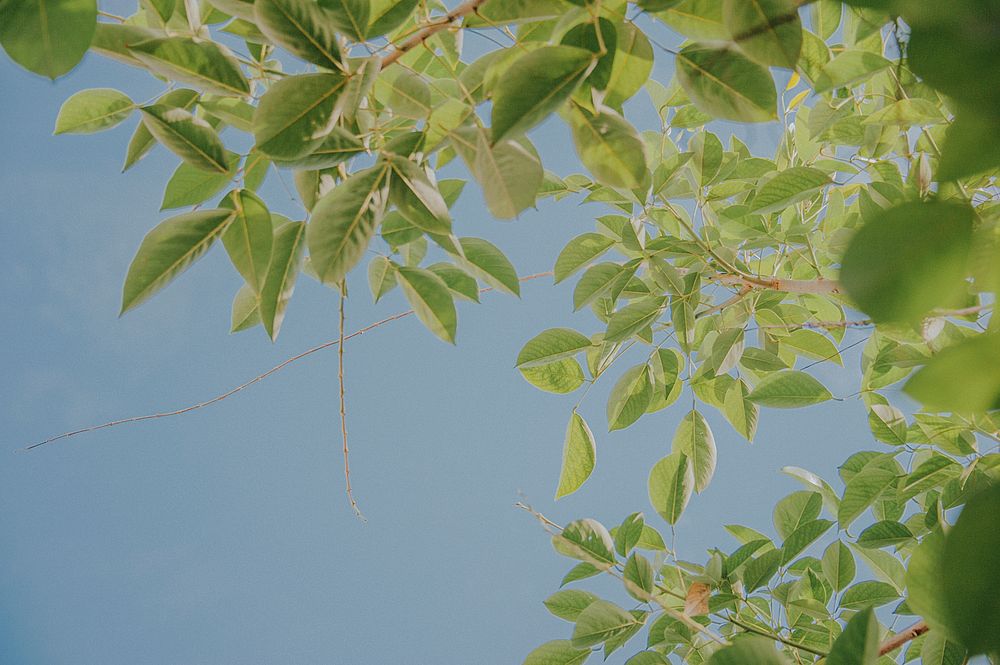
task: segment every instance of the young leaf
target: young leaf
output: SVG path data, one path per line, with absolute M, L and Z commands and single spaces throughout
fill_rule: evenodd
M 850 549 L 839 540 L 838 540 L 827 547 L 821 559 L 821 563 L 823 574 L 832 586 L 834 591 L 838 592 L 846 588 L 854 579 L 856 572 L 856 565 Z
M 585 380 L 582 367 L 575 358 L 566 358 L 542 365 L 518 368 L 524 378 L 538 389 L 556 394 L 564 394 L 572 392 L 579 388 Z
M 750 213 L 765 214 L 783 210 L 796 203 L 812 196 L 830 181 L 826 174 L 818 169 L 807 167 L 793 167 L 782 170 L 773 178 L 769 180 L 761 187 L 753 201 Z
M 672 453 L 683 453 L 688 459 L 692 467 L 695 482 L 694 490 L 700 494 L 709 484 L 716 468 L 716 447 L 713 434 L 706 420 L 697 410 L 691 410 L 684 416 L 675 432 L 672 444 Z
M 707 665 L 767 665 L 787 665 L 788 661 L 777 651 L 774 643 L 770 640 L 757 637 L 747 637 L 740 640 L 731 645 L 715 651 L 707 661 Z
M 406 298 L 419 318 L 429 330 L 444 341 L 454 343 L 457 324 L 457 317 L 452 296 L 443 280 L 432 272 L 423 269 L 408 267 L 399 267 L 397 271 L 397 278 Z
M 831 393 L 818 381 L 810 375 L 797 370 L 782 370 L 767 375 L 757 384 L 747 397 L 751 401 L 761 405 L 773 408 L 798 408 L 823 402 L 832 398 Z
M 231 333 L 240 332 L 251 328 L 261 323 L 258 296 L 249 285 L 243 284 L 238 291 L 232 303 L 231 320 Z
M 606 570 L 615 564 L 614 544 L 609 532 L 603 525 L 592 519 L 583 519 L 573 521 L 566 525 L 562 531 L 552 537 L 552 543 L 557 552 L 583 561 L 601 570 Z
M 583 590 L 572 589 L 558 591 L 548 597 L 543 603 L 552 614 L 565 620 L 575 622 L 582 611 L 599 598 L 595 595 Z
M 670 524 L 676 524 L 689 500 L 695 483 L 693 469 L 687 457 L 682 453 L 675 452 L 662 459 L 651 469 L 648 486 L 650 501 L 656 511 Z
M 402 25 L 411 15 L 420 0 L 370 0 L 370 7 L 369 26 L 366 34 L 369 38 L 383 35 Z
M 490 212 L 496 217 L 502 219 L 514 218 L 522 211 L 535 203 L 537 193 L 543 182 L 544 174 L 540 159 L 527 139 L 515 140 L 507 139 L 490 144 L 483 131 L 473 128 L 461 128 L 451 133 L 451 143 L 466 163 L 481 186 Z
M 368 272 L 368 279 L 374 302 L 377 303 L 380 298 L 396 286 L 395 268 L 390 260 L 383 256 L 378 256 L 369 261 Z
M 574 492 L 588 479 L 594 468 L 596 456 L 596 447 L 592 433 L 584 419 L 575 410 L 572 414 L 566 431 L 561 472 L 555 498 L 558 499 Z
M 604 341 L 611 342 L 621 342 L 650 325 L 659 318 L 666 306 L 668 300 L 664 297 L 654 297 L 644 299 L 629 305 L 616 312 L 610 319 Z
M 182 109 L 153 105 L 141 109 L 145 126 L 159 142 L 190 164 L 203 170 L 224 173 L 228 172 L 228 161 L 225 148 L 215 130 L 205 121 Z
M 60 109 L 54 130 L 54 134 L 71 133 L 91 133 L 108 129 L 117 125 L 126 119 L 136 107 L 128 96 L 116 90 L 108 88 L 100 88 L 80 91 L 66 100 Z
M 122 170 L 126 171 L 148 153 L 156 144 L 155 138 L 146 127 L 144 123 L 140 123 L 133 134 L 128 145 L 126 159 Z M 194 107 L 199 95 L 196 91 L 182 88 L 167 92 L 157 100 L 159 105 L 166 107 L 174 107 L 189 110 Z
M 222 173 L 204 170 L 185 161 L 180 163 L 171 176 L 165 188 L 160 210 L 164 210 L 201 204 L 221 191 L 228 185 L 236 175 L 239 164 L 239 156 L 235 153 L 227 151 L 228 170 Z
M 765 122 L 777 119 L 776 92 L 772 78 L 766 69 L 731 49 L 691 44 L 682 49 L 676 56 L 677 79 L 696 106 L 703 111 L 718 118 L 746 122 Z
M 305 246 L 306 224 L 302 222 L 286 222 L 275 230 L 272 246 L 272 256 L 268 272 L 260 298 L 260 310 L 262 322 L 267 333 L 272 341 L 276 340 L 283 322 L 288 303 L 292 296 L 297 278 L 301 268 Z
M 321 146 L 333 127 L 339 114 L 339 101 L 348 79 L 340 73 L 318 73 L 286 77 L 273 84 L 263 96 L 256 111 L 253 124 L 257 150 L 270 157 L 280 160 L 293 160 L 306 156 Z
M 248 285 L 258 294 L 263 288 L 269 267 L 273 242 L 273 226 L 270 212 L 263 201 L 250 191 L 244 189 L 231 191 L 220 204 L 220 208 L 230 209 L 234 211 L 233 219 L 222 236 L 222 241 L 231 260 Z
M 7 0 L 1 4 L 3 18 L 0 22 L 0 44 L 12 60 L 31 72 L 53 79 L 70 71 L 81 60 L 91 43 L 95 30 L 98 9 L 96 0 Z
M 905 203 L 882 213 L 855 234 L 843 258 L 840 280 L 847 292 L 862 310 L 877 321 L 915 321 L 933 307 L 945 305 L 962 289 L 971 245 L 973 212 L 967 204 L 938 201 Z
M 234 217 L 231 210 L 216 209 L 193 212 L 171 218 L 161 223 L 145 236 L 131 264 L 124 284 L 121 310 L 122 314 L 142 303 L 173 280 L 205 253 Z
M 339 69 L 341 61 L 341 55 L 336 33 L 336 23 L 329 12 L 310 0 L 261 0 L 254 3 L 256 22 L 262 32 L 271 40 L 305 61 L 330 69 Z
M 492 143 L 497 143 L 508 136 L 523 133 L 544 119 L 570 96 L 589 70 L 594 60 L 594 54 L 587 50 L 575 47 L 559 45 L 542 47 L 519 57 L 507 70 L 493 92 L 492 125 Z
M 128 45 L 132 54 L 153 72 L 174 80 L 225 96 L 247 97 L 250 92 L 249 83 L 241 71 L 238 63 L 226 47 L 211 41 L 197 41 L 184 37 L 162 37 Z
M 839 507 L 837 516 L 842 528 L 846 528 L 872 504 L 884 491 L 896 481 L 897 477 L 893 470 L 876 464 L 869 463 L 864 467 L 847 482 L 842 500 Z
M 518 354 L 516 366 L 520 368 L 547 364 L 559 360 L 573 356 L 592 347 L 593 343 L 589 338 L 574 330 L 566 328 L 553 328 L 540 333 L 526 343 Z

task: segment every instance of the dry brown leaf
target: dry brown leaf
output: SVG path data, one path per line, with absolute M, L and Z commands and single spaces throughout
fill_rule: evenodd
M 711 594 L 711 588 L 706 584 L 698 582 L 693 582 L 687 593 L 683 613 L 688 616 L 697 616 L 707 614 L 709 610 L 708 600 Z

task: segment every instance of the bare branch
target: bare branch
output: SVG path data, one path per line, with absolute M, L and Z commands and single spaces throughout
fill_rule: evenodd
M 339 345 L 341 341 L 339 338 L 318 345 L 289 358 L 261 374 L 240 385 L 210 399 L 180 409 L 110 421 L 99 425 L 95 425 L 64 433 L 22 448 L 19 452 L 26 452 L 50 443 L 82 434 L 101 430 L 121 425 L 182 415 L 216 404 L 258 383 L 295 362 L 331 347 Z M 412 309 L 392 315 L 343 337 L 344 342 L 389 323 L 414 314 Z M 524 282 L 553 275 L 550 271 L 521 277 L 519 281 Z M 480 294 L 492 291 L 492 287 L 480 289 Z
M 924 620 L 919 622 L 902 631 L 891 638 L 882 643 L 879 649 L 879 656 L 885 655 L 900 647 L 907 642 L 931 630 Z
M 361 511 L 354 497 L 351 485 L 349 455 L 348 436 L 346 422 L 345 388 L 344 373 L 344 359 L 345 321 L 346 281 L 342 281 L 340 289 L 339 313 L 338 364 L 339 407 L 343 449 L 343 464 L 345 479 L 345 489 L 349 502 L 357 517 L 363 521 L 367 521 Z

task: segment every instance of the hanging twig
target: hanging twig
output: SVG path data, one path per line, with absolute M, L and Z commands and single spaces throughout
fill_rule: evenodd
M 116 420 L 64 433 L 30 445 L 20 450 L 28 451 L 50 443 L 82 434 L 126 424 L 181 415 L 207 407 L 224 400 L 276 373 L 291 364 L 318 352 L 339 344 L 341 340 L 338 338 L 318 345 L 289 358 L 261 374 L 240 385 L 210 399 L 176 410 L 139 416 Z M 344 342 L 389 323 L 414 314 L 412 309 L 392 315 L 343 337 Z M 519 281 L 524 282 L 553 275 L 551 271 L 521 277 Z M 480 294 L 492 291 L 492 286 L 478 290 Z
M 346 280 L 341 282 L 340 291 L 339 312 L 338 363 L 339 408 L 343 448 L 343 465 L 345 480 L 345 489 L 349 502 L 357 517 L 364 522 L 367 521 L 360 509 L 354 497 L 351 484 L 350 471 L 348 437 L 346 422 L 345 386 L 344 375 L 344 356 L 345 322 Z

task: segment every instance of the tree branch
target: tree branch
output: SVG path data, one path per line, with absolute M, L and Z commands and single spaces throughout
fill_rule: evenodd
M 412 49 L 422 44 L 429 38 L 438 32 L 447 29 L 455 21 L 469 14 L 477 12 L 479 7 L 489 0 L 468 0 L 458 6 L 446 15 L 429 23 L 410 37 L 398 45 L 394 51 L 383 58 L 381 62 L 381 68 L 384 69 L 392 64 Z
M 880 645 L 879 652 L 879 656 L 885 655 L 900 647 L 907 642 L 929 631 L 930 629 L 926 622 L 921 620 L 892 637 L 888 639 Z
M 345 489 L 349 502 L 357 517 L 363 521 L 367 521 L 361 511 L 354 497 L 351 485 L 349 455 L 348 436 L 346 422 L 345 388 L 344 373 L 344 356 L 345 322 L 346 280 L 341 282 L 340 291 L 339 312 L 338 362 L 339 408 L 342 438 L 343 466 L 345 478 Z

